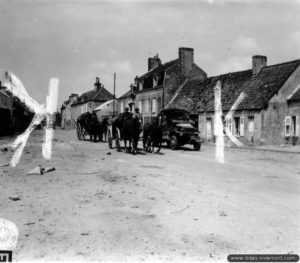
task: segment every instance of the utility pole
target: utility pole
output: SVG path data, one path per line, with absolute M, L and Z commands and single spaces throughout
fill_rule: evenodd
M 113 107 L 113 116 L 115 113 L 115 97 L 116 83 L 116 73 L 114 73 L 114 92 L 113 96 L 114 94 Z

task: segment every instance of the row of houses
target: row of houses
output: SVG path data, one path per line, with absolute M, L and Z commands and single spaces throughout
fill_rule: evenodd
M 117 113 L 123 112 L 127 106 L 132 111 L 136 108 L 140 109 L 145 123 L 153 120 L 163 108 L 178 108 L 188 110 L 197 123 L 202 138 L 208 141 L 215 141 L 215 86 L 220 85 L 223 124 L 234 136 L 245 143 L 252 144 L 282 144 L 289 143 L 293 144 L 300 143 L 298 139 L 300 131 L 300 60 L 296 60 L 274 65 L 267 65 L 267 56 L 256 55 L 252 57 L 252 68 L 246 70 L 208 77 L 206 72 L 194 63 L 194 52 L 192 48 L 181 47 L 178 51 L 178 57 L 163 64 L 158 55 L 148 58 L 148 69 L 143 75 L 135 77 L 130 89 L 115 102 Z M 73 120 L 78 114 L 88 110 L 93 110 L 105 102 L 114 101 L 113 95 L 101 89 L 106 95 L 102 97 L 96 90 L 96 86 L 101 84 L 96 80 L 94 91 L 86 92 L 91 96 L 72 94 L 63 106 L 71 105 L 68 118 Z M 90 102 L 95 103 L 88 107 Z
M 33 113 L 27 108 L 25 104 L 21 102 L 18 98 L 14 96 L 5 89 L 2 85 L 0 80 L 0 136 L 12 135 L 14 134 L 23 132 L 28 126 L 32 119 Z
M 104 87 L 101 83 L 99 77 L 97 77 L 94 85 L 94 89 L 84 93 L 80 96 L 77 94 L 71 94 L 68 99 L 62 104 L 61 109 L 61 119 L 62 117 L 61 127 L 65 129 L 71 129 L 75 127 L 75 122 L 79 116 L 83 113 L 87 112 L 96 111 L 98 114 L 98 118 L 100 119 L 107 116 L 111 116 L 118 113 L 116 109 L 113 113 L 113 104 L 117 103 L 115 97 L 106 89 Z

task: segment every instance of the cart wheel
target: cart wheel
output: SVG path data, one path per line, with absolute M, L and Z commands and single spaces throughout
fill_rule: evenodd
M 170 146 L 172 150 L 177 150 L 179 147 L 178 138 L 174 135 L 172 136 L 171 137 Z

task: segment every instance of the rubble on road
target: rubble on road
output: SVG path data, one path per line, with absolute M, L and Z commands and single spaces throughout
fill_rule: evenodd
M 41 166 L 37 166 L 31 170 L 26 173 L 29 175 L 38 175 L 36 174 L 42 175 L 44 170 Z
M 22 199 L 18 196 L 19 197 L 9 197 L 9 199 L 13 201 L 18 201 Z
M 54 168 L 56 167 L 48 167 L 44 168 L 40 165 L 38 166 L 37 166 L 28 172 L 26 173 L 29 175 L 43 175 L 45 173 L 57 170 Z

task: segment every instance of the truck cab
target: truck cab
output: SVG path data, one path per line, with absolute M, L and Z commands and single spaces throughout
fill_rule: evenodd
M 175 150 L 182 146 L 186 144 L 191 144 L 194 146 L 194 150 L 199 151 L 201 147 L 201 144 L 198 129 L 194 126 L 195 122 L 191 119 L 188 111 L 182 109 L 178 109 L 168 108 L 170 109 L 165 109 L 160 112 L 158 116 L 159 120 L 160 120 L 163 132 L 163 142 L 166 142 L 169 147 L 173 150 Z

